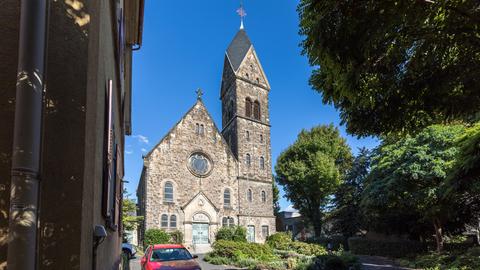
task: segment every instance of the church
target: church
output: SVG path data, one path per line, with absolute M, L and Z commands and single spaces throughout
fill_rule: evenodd
M 139 232 L 139 239 L 143 239 L 144 232 L 149 229 L 162 229 L 166 231 L 181 231 L 184 235 L 185 245 L 194 251 L 207 250 L 214 241 L 216 232 L 220 227 L 238 225 L 247 228 L 247 241 L 260 243 L 264 242 L 269 235 L 275 232 L 275 218 L 273 212 L 270 129 L 269 108 L 269 96 L 270 86 L 255 50 L 245 30 L 241 27 L 226 51 L 220 93 L 220 99 L 222 103 L 222 129 L 218 128 L 201 99 L 201 91 L 197 91 L 198 99 L 192 107 L 152 150 L 144 156 L 144 164 L 137 192 L 140 215 L 145 217 Z

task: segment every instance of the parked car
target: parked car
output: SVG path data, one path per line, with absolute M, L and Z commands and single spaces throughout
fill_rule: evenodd
M 160 245 L 156 245 L 150 246 L 146 249 L 145 254 L 141 259 L 141 264 L 142 270 L 201 270 L 201 268 L 195 259 L 199 256 L 192 256 L 188 250 L 184 246 L 176 244 L 162 244 Z
M 132 244 L 128 243 L 123 243 L 122 246 L 122 252 L 127 255 L 128 259 L 133 259 L 136 253 L 136 249 Z

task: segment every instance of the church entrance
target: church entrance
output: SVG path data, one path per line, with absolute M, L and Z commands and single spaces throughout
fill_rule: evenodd
M 207 223 L 193 223 L 192 226 L 192 230 L 193 244 L 196 245 L 209 244 L 209 224 Z

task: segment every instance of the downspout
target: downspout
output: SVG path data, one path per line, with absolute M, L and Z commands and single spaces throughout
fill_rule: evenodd
M 7 261 L 9 270 L 37 269 L 37 238 L 40 168 L 43 99 L 46 53 L 47 18 L 48 0 L 22 0 L 21 4 L 17 78 L 14 131 L 12 161 L 10 209 L 9 220 L 9 237 Z

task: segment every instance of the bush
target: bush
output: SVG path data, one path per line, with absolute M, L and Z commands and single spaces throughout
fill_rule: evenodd
M 339 255 L 325 255 L 317 257 L 308 269 L 336 270 L 348 270 L 352 269 L 359 270 L 361 269 L 361 265 L 358 260 L 358 258 L 347 253 L 344 253 Z
M 323 237 L 319 238 L 315 241 L 312 239 L 308 239 L 310 240 L 306 242 L 313 243 L 317 243 L 325 247 L 327 247 L 328 243 L 331 243 L 333 247 L 333 250 L 339 250 L 343 248 L 348 249 L 348 243 L 347 238 L 341 235 L 335 235 L 333 236 L 327 237 Z
M 350 250 L 353 254 L 366 255 L 379 256 L 399 258 L 404 257 L 408 257 L 409 255 L 421 253 L 425 251 L 425 247 L 422 243 L 413 241 L 405 240 L 392 241 L 390 240 L 373 240 L 357 237 L 349 238 L 348 241 Z
M 171 243 L 178 244 L 183 244 L 184 240 L 183 233 L 180 231 L 177 230 L 170 233 L 169 234 L 171 239 L 170 240 Z
M 144 240 L 146 246 L 150 245 L 161 244 L 165 244 L 170 243 L 171 236 L 166 232 L 164 230 L 156 229 L 150 229 L 145 232 L 145 235 Z
M 292 242 L 292 236 L 290 232 L 280 232 L 271 235 L 267 238 L 266 243 L 270 246 L 275 249 L 282 250 L 287 250 L 289 249 Z
M 407 267 L 427 269 L 440 269 L 473 270 L 480 269 L 480 247 L 475 247 L 477 248 L 472 248 L 465 252 L 459 254 L 455 252 L 431 253 L 418 256 L 413 260 L 405 260 L 407 259 L 397 260 L 400 265 Z
M 218 240 L 213 245 L 213 249 L 212 256 L 217 256 L 231 258 L 237 262 L 244 259 L 252 259 L 264 262 L 270 262 L 279 258 L 273 253 L 273 249 L 269 246 L 260 244 L 243 242 L 228 241 L 222 240 Z
M 217 241 L 222 240 L 230 241 L 243 242 L 247 242 L 246 236 L 247 237 L 245 228 L 240 226 L 234 226 L 232 227 L 223 227 L 219 229 L 216 235 L 216 239 Z
M 301 242 L 292 242 L 290 245 L 290 249 L 300 254 L 308 256 L 316 256 L 325 255 L 328 253 L 325 248 L 317 244 L 312 244 Z

